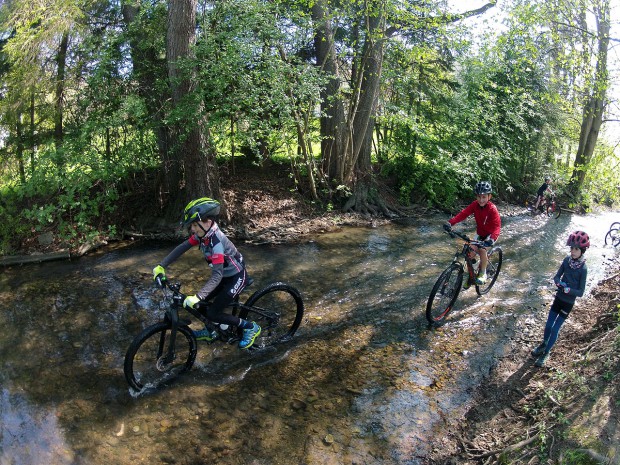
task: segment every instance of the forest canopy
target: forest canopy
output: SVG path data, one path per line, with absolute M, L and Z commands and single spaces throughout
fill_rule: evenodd
M 599 136 L 619 117 L 613 88 L 617 63 L 618 26 L 610 0 L 524 0 L 480 2 L 478 8 L 456 12 L 448 1 L 223 0 L 110 1 L 102 0 L 6 0 L 0 7 L 0 253 L 10 253 L 30 231 L 52 229 L 71 244 L 113 233 L 136 212 L 126 209 L 128 198 L 173 221 L 186 201 L 204 195 L 221 198 L 220 183 L 241 162 L 257 170 L 270 162 L 285 166 L 300 193 L 318 207 L 390 216 L 405 214 L 411 204 L 448 208 L 471 195 L 471 188 L 479 178 L 492 181 L 495 197 L 518 203 L 537 189 L 545 176 L 551 176 L 566 201 L 579 208 L 618 205 L 620 155 L 615 142 Z M 492 14 L 503 19 L 501 25 L 483 22 Z M 380 194 L 388 184 L 396 194 L 387 198 Z

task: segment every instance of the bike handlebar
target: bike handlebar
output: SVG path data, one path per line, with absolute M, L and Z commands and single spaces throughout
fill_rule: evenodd
M 458 237 L 464 240 L 468 244 L 486 248 L 486 247 L 483 243 L 483 241 L 471 239 L 466 235 L 457 231 L 451 230 L 449 231 L 444 231 L 448 234 L 453 238 Z
M 158 276 L 155 280 L 156 282 L 157 287 L 158 287 L 163 290 L 167 289 L 171 290 L 174 294 L 177 294 L 184 298 L 186 297 L 186 295 L 180 292 L 181 283 L 177 283 L 171 284 L 170 283 L 167 278 Z

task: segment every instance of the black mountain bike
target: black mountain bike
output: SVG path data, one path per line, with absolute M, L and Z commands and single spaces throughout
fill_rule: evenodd
M 186 297 L 180 290 L 180 283 L 171 284 L 166 280 L 157 280 L 163 291 L 163 301 L 169 305 L 162 320 L 146 328 L 134 338 L 127 351 L 124 363 L 125 378 L 132 389 L 138 392 L 161 385 L 174 379 L 192 368 L 197 355 L 197 340 L 190 328 L 191 320 L 179 318 L 179 312 Z M 304 304 L 300 292 L 288 284 L 277 282 L 269 285 L 251 295 L 244 304 L 236 300 L 231 306 L 233 315 L 254 321 L 261 326 L 262 331 L 250 349 L 258 349 L 274 344 L 290 340 L 300 326 L 304 312 Z M 209 344 L 219 341 L 234 344 L 240 340 L 242 331 L 237 328 L 211 323 L 199 309 L 185 309 L 209 328 L 217 333 L 217 338 Z
M 483 246 L 481 241 L 472 240 L 462 233 L 451 231 L 447 232 L 452 238 L 459 237 L 465 241 L 461 249 L 457 251 L 452 262 L 440 275 L 433 287 L 426 306 L 426 318 L 431 326 L 441 326 L 450 312 L 461 290 L 466 268 L 468 281 L 474 286 L 478 295 L 483 295 L 489 292 L 496 281 L 500 272 L 503 258 L 503 251 L 498 245 L 487 250 L 488 262 L 486 269 L 488 279 L 484 285 L 475 284 L 476 273 L 474 269 L 475 262 L 470 257 L 473 251 L 470 245 Z
M 617 248 L 620 244 L 620 222 L 615 222 L 611 224 L 608 232 L 606 234 L 604 240 L 605 245 L 612 245 Z

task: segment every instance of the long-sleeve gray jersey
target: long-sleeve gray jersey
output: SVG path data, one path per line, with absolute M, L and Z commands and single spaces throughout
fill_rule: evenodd
M 176 260 L 183 254 L 195 246 L 199 247 L 212 270 L 212 274 L 200 291 L 196 295 L 201 299 L 205 299 L 220 283 L 223 277 L 229 277 L 235 275 L 243 270 L 244 266 L 243 258 L 234 245 L 219 228 L 215 221 L 203 239 L 194 234 L 178 246 L 169 254 L 164 259 L 160 264 L 165 268 Z

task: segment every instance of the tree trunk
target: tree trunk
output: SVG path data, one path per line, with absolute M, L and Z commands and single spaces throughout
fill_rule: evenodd
M 175 187 L 184 190 L 184 194 L 178 200 L 182 204 L 197 197 L 208 196 L 221 199 L 215 152 L 211 146 L 206 128 L 206 119 L 201 108 L 197 108 L 194 112 L 188 111 L 188 102 L 194 89 L 193 78 L 183 73 L 178 65 L 180 60 L 191 57 L 193 46 L 195 42 L 196 12 L 196 0 L 169 0 L 167 50 L 168 75 L 172 91 L 172 99 L 174 107 L 182 107 L 186 116 L 176 125 L 174 135 L 174 145 L 171 150 L 172 170 L 180 170 L 181 180 L 178 186 L 171 185 L 173 196 Z
M 379 93 L 383 60 L 385 31 L 385 20 L 383 15 L 368 17 L 369 28 L 366 38 L 360 63 L 360 78 L 357 102 L 351 106 L 351 130 L 347 132 L 348 141 L 347 146 L 352 149 L 352 156 L 347 158 L 349 163 L 345 168 L 344 176 L 345 182 L 355 185 L 355 191 L 357 192 L 355 210 L 367 211 L 369 207 L 367 198 L 371 181 L 371 156 L 375 117 Z M 364 199 L 359 193 L 366 193 Z
M 341 85 L 337 60 L 334 37 L 330 19 L 325 16 L 325 1 L 317 0 L 312 7 L 312 18 L 317 23 L 314 42 L 317 60 L 317 64 L 328 77 L 327 85 L 321 92 L 321 114 L 320 123 L 322 166 L 323 172 L 329 180 L 333 180 L 336 185 L 344 184 L 344 180 L 340 174 L 340 161 L 344 148 L 345 128 L 345 110 L 343 101 L 339 94 Z
M 160 207 L 164 204 L 171 193 L 175 194 L 180 183 L 180 172 L 179 165 L 170 156 L 170 131 L 162 118 L 162 102 L 169 101 L 171 96 L 166 94 L 162 95 L 163 90 L 156 86 L 157 82 L 165 80 L 167 76 L 166 61 L 159 58 L 161 51 L 156 48 L 151 40 L 145 40 L 143 24 L 139 21 L 142 3 L 138 0 L 136 2 L 126 1 L 122 3 L 122 14 L 128 32 L 130 49 L 134 77 L 138 83 L 137 90 L 138 94 L 144 101 L 152 120 L 152 128 L 156 136 L 158 151 L 164 171 L 163 184 L 160 188 Z
M 351 8 L 356 11 L 359 7 L 359 19 L 353 23 L 352 44 L 364 43 L 361 53 L 355 49 L 349 74 L 339 71 L 337 61 L 334 34 L 329 13 L 330 2 L 326 0 L 315 0 L 312 9 L 312 18 L 315 23 L 315 47 L 317 62 L 330 78 L 321 96 L 321 145 L 324 171 L 332 182 L 347 187 L 352 194 L 343 208 L 370 211 L 369 198 L 372 179 L 371 167 L 372 137 L 375 121 L 384 54 L 384 44 L 401 26 L 387 27 L 385 4 L 375 0 L 369 0 Z M 495 6 L 495 2 L 490 2 L 477 9 L 454 15 L 428 19 L 448 23 L 481 14 Z M 349 87 L 344 91 L 340 81 L 345 74 L 350 77 Z M 382 210 L 386 210 L 380 199 L 372 199 Z
M 21 183 L 24 184 L 26 183 L 25 169 L 24 158 L 24 139 L 22 118 L 23 118 L 21 111 L 19 111 L 16 116 L 16 136 L 17 140 L 16 147 L 16 157 L 18 161 L 19 175 Z
M 572 192 L 576 194 L 580 192 L 585 178 L 587 166 L 592 157 L 595 148 L 603 118 L 603 114 L 607 103 L 606 92 L 609 85 L 609 77 L 607 67 L 607 60 L 609 44 L 610 20 L 610 9 L 609 0 L 601 0 L 594 8 L 597 21 L 597 34 L 598 48 L 596 69 L 594 79 L 591 86 L 591 91 L 584 107 L 578 148 L 575 157 L 574 167 L 570 183 Z
M 30 174 L 34 176 L 35 168 L 36 147 L 35 136 L 35 130 L 36 126 L 35 121 L 35 96 L 34 89 L 31 89 L 30 96 L 30 108 L 29 106 L 30 122 L 29 136 L 30 144 Z
M 64 136 L 63 131 L 63 112 L 64 96 L 65 80 L 66 58 L 69 36 L 65 31 L 62 36 L 56 59 L 57 63 L 57 71 L 55 97 L 54 135 L 56 150 L 59 150 L 62 146 Z M 61 162 L 59 158 L 57 162 Z

